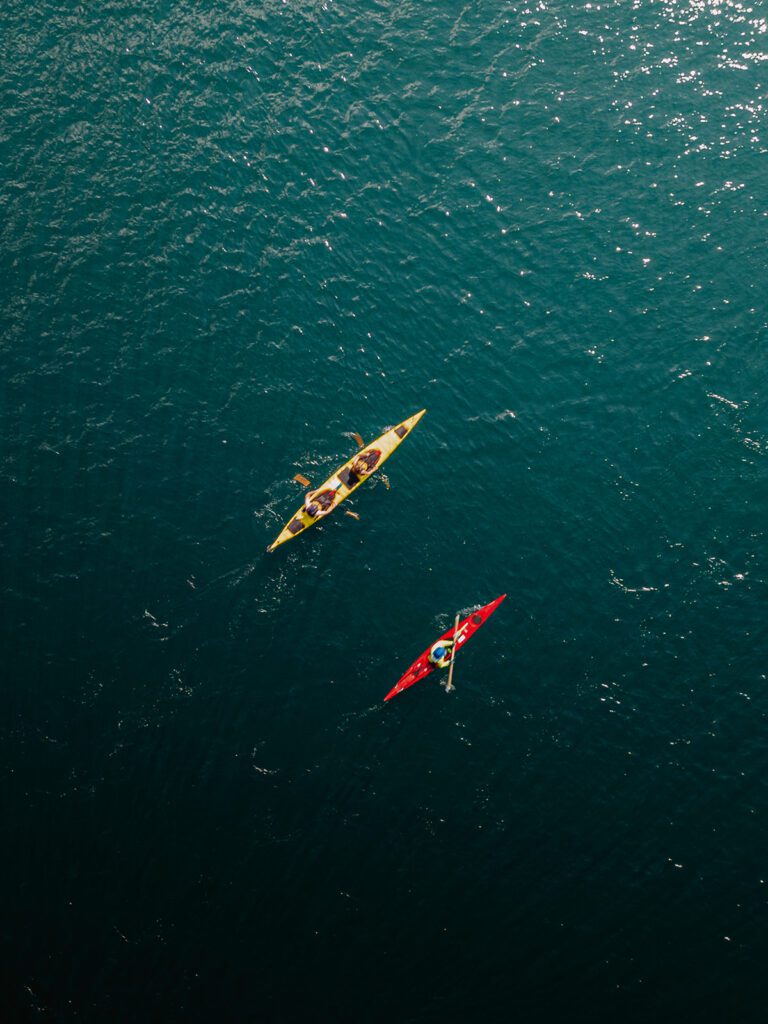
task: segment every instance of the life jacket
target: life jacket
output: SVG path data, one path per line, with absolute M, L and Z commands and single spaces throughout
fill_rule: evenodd
M 316 504 L 320 509 L 324 511 L 328 509 L 332 506 L 336 493 L 335 489 L 327 489 L 312 495 L 311 501 L 307 504 Z
M 381 451 L 377 449 L 370 449 L 370 450 L 360 453 L 354 462 L 360 462 L 365 464 L 366 468 L 365 473 L 371 473 L 381 458 Z

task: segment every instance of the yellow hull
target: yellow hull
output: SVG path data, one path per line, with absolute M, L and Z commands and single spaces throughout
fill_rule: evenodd
M 375 450 L 381 453 L 373 472 L 376 472 L 410 432 L 426 412 L 425 408 L 383 434 L 379 438 L 356 453 L 316 490 L 320 491 L 338 487 L 331 510 L 335 509 L 343 501 L 370 476 L 359 479 L 350 474 L 351 464 L 359 457 Z M 321 518 L 309 516 L 303 504 L 287 524 L 273 543 L 267 549 L 268 553 L 285 542 L 302 533 Z M 345 476 L 350 478 L 349 484 L 343 480 Z

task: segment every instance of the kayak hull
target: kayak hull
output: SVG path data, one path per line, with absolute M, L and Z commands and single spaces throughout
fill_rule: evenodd
M 374 441 L 357 452 L 327 480 L 316 491 L 335 490 L 335 496 L 328 514 L 332 511 L 372 475 L 377 471 L 386 460 L 410 433 L 425 413 L 424 409 L 387 431 Z M 266 550 L 271 552 L 281 545 L 299 535 L 324 516 L 310 516 L 303 504 L 288 522 L 276 539 Z M 375 453 L 379 455 L 372 473 L 359 480 L 350 472 L 352 464 L 360 455 L 372 455 Z
M 469 638 L 485 623 L 506 597 L 506 593 L 502 595 L 485 606 L 473 612 L 460 622 L 456 631 L 452 625 L 438 640 L 446 640 L 456 638 L 456 654 L 460 650 Z M 411 666 L 383 700 L 387 701 L 432 673 L 436 667 L 429 660 L 429 654 L 437 640 L 433 642 Z

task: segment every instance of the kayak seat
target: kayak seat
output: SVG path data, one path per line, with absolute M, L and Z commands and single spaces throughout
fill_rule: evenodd
M 300 518 L 295 518 L 288 524 L 287 528 L 291 534 L 295 535 L 296 534 L 304 529 L 304 525 Z
M 337 474 L 341 482 L 350 489 L 360 482 L 359 478 L 349 467 L 345 467 Z

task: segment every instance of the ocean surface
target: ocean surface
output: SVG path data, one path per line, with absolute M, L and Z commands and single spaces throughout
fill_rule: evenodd
M 0 569 L 2 665 L 2 921 L 0 1017 L 3 1023 L 222 1024 L 687 1021 L 757 1024 L 768 1020 L 768 549 L 768 127 L 768 19 L 763 5 L 735 0 L 463 2 L 174 2 L 6 0 L 0 19 Z M 359 521 L 338 513 L 269 556 L 264 551 L 304 497 L 295 472 L 318 484 L 355 451 L 354 431 L 369 439 L 425 406 L 428 413 L 387 464 L 391 491 L 374 479 L 348 501 Z M 387 705 L 381 698 L 453 618 L 505 592 L 509 597 L 457 659 L 454 695 L 429 678 Z

